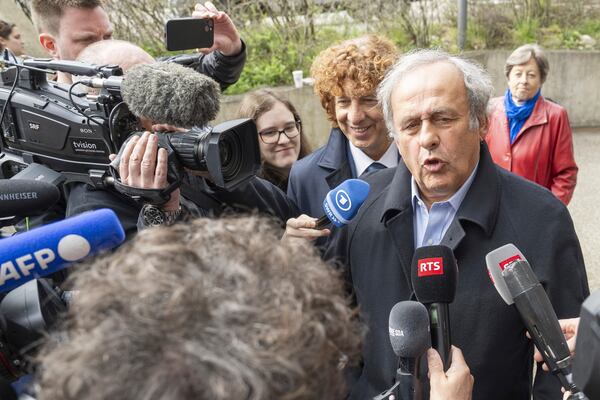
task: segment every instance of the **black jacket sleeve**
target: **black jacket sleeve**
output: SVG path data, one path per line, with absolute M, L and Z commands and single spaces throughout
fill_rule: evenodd
M 258 177 L 254 177 L 244 184 L 230 190 L 226 190 L 209 184 L 205 190 L 208 193 L 214 198 L 221 203 L 232 208 L 237 211 L 249 211 L 256 210 L 261 213 L 264 213 L 276 217 L 284 226 L 287 219 L 297 217 L 300 213 L 295 203 L 280 189 L 270 182 Z
M 183 64 L 201 73 L 210 77 L 219 83 L 222 91 L 237 82 L 240 76 L 246 61 L 246 46 L 242 39 L 242 48 L 239 54 L 231 56 L 226 56 L 217 50 L 205 55 L 201 53 L 189 63 Z M 164 59 L 164 61 L 177 61 L 179 56 L 175 56 Z M 187 54 L 184 56 L 190 58 Z

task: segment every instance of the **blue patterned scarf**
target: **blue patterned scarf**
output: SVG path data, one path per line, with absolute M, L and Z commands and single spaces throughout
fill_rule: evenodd
M 510 128 L 510 143 L 513 143 L 522 127 L 533 111 L 535 104 L 541 93 L 541 88 L 534 97 L 528 100 L 521 106 L 516 105 L 513 101 L 510 89 L 507 89 L 504 100 L 504 105 Z

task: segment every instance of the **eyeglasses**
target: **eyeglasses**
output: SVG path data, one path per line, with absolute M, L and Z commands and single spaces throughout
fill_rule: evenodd
M 288 125 L 282 130 L 275 129 L 271 129 L 259 132 L 259 136 L 262 141 L 266 144 L 274 144 L 278 142 L 280 138 L 281 134 L 285 134 L 289 139 L 291 139 L 299 135 L 301 125 L 300 121 L 295 121 L 293 125 Z

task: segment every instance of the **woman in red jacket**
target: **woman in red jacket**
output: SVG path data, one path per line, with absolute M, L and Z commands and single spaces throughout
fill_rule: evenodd
M 576 182 L 578 168 L 574 159 L 572 134 L 566 109 L 541 97 L 541 88 L 547 77 L 549 69 L 548 61 L 541 48 L 534 44 L 526 44 L 516 49 L 508 58 L 504 66 L 509 88 L 504 96 L 491 101 L 489 125 L 486 140 L 494 161 L 499 165 L 510 171 L 547 188 L 566 205 L 571 201 Z

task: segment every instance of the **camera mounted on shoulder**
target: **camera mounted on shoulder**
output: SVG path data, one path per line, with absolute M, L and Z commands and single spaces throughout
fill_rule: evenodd
M 25 60 L 20 64 L 5 62 L 9 67 L 0 71 L 0 178 L 10 178 L 33 163 L 41 164 L 63 175 L 66 182 L 83 182 L 96 188 L 116 190 L 140 201 L 159 204 L 167 200 L 171 192 L 179 186 L 184 168 L 209 174 L 217 186 L 229 189 L 245 182 L 255 175 L 260 165 L 260 154 L 256 127 L 253 121 L 246 119 L 228 121 L 211 128 L 207 123 L 215 118 L 219 109 L 220 89 L 213 80 L 191 69 L 178 64 L 176 58 L 170 61 L 139 65 L 130 69 L 125 76 L 118 65 L 92 65 L 79 62 L 44 59 Z M 169 169 L 168 178 L 169 186 L 165 189 L 142 189 L 129 187 L 121 183 L 118 176 L 118 161 L 111 163 L 108 157 L 110 153 L 117 153 L 130 137 L 141 134 L 142 129 L 138 117 L 144 117 L 156 124 L 166 124 L 190 129 L 185 132 L 159 134 L 159 145 L 168 151 Z M 46 75 L 58 71 L 84 77 L 69 86 L 48 80 Z M 100 89 L 98 93 L 77 90 L 77 86 Z M 182 57 L 182 63 L 188 63 L 190 55 Z

